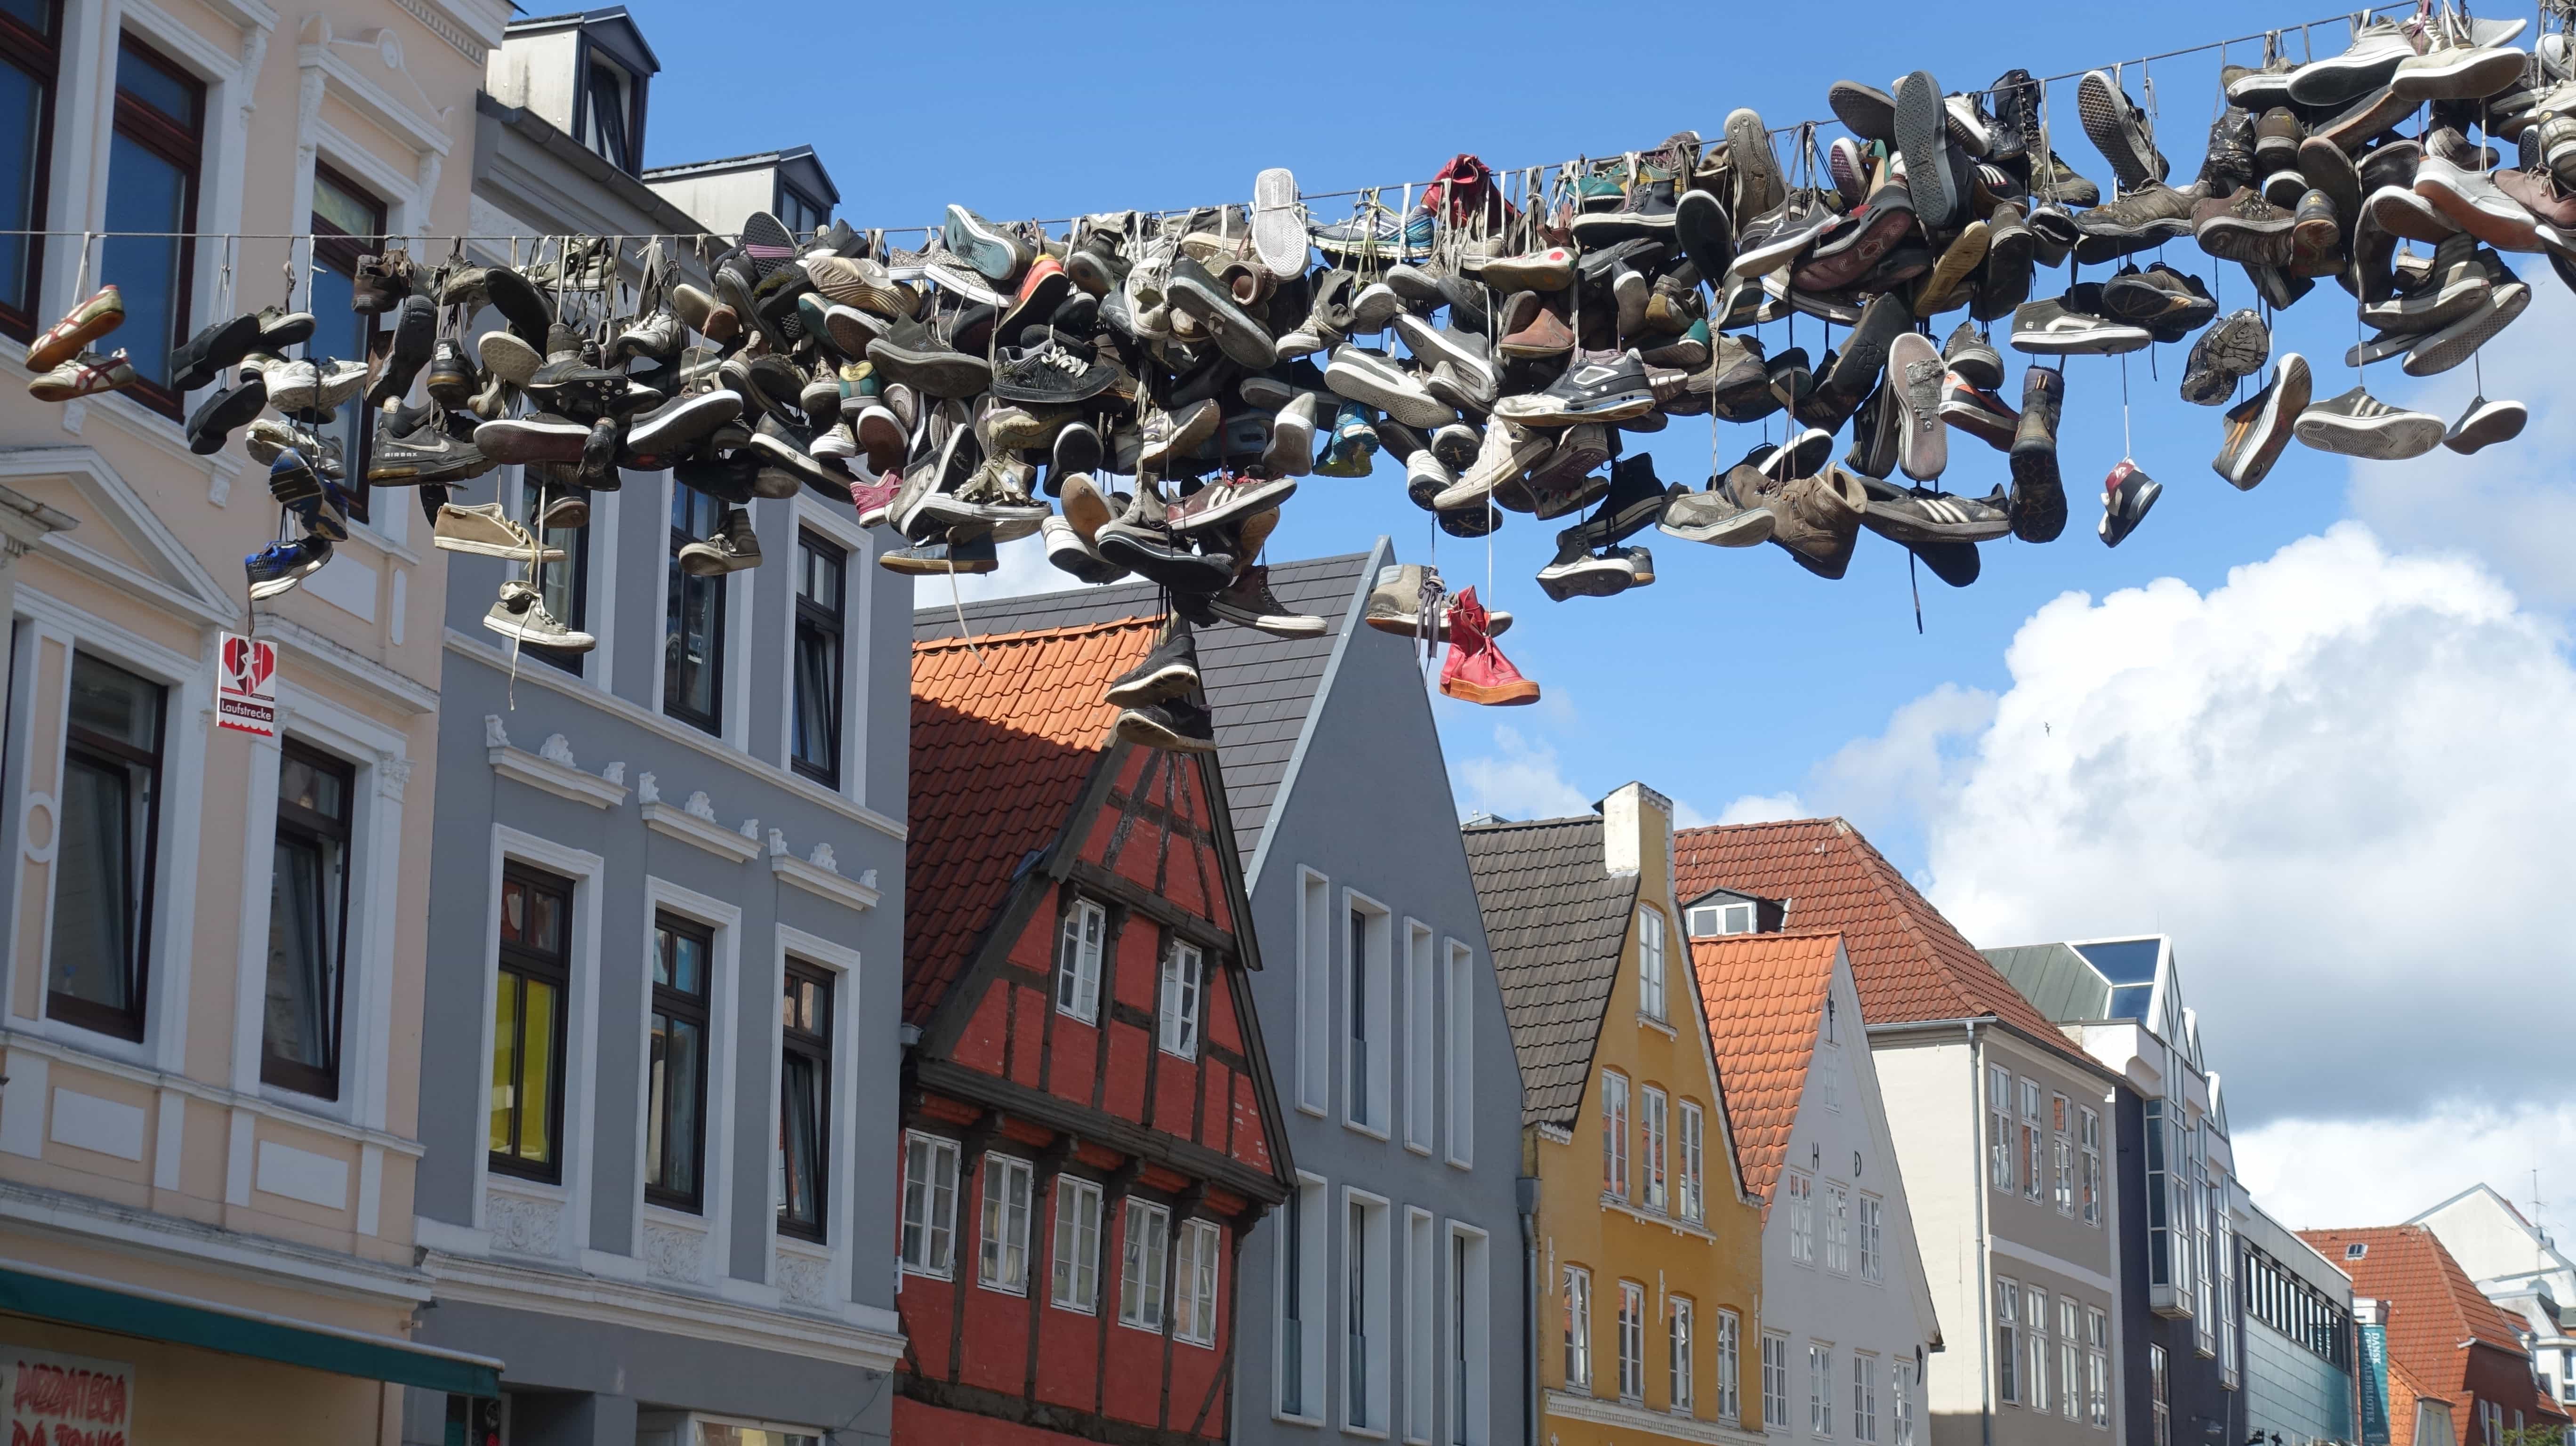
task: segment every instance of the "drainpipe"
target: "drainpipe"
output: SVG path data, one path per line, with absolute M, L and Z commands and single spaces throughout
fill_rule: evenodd
M 1978 1262 L 1977 1283 L 1981 1356 L 1993 1349 L 1991 1247 L 1987 1223 L 1987 1193 L 1986 1160 L 1991 1148 L 1985 1136 L 1987 1114 L 1979 1098 L 1984 1072 L 1976 1037 L 1977 1019 L 1964 1020 L 1970 1061 L 1970 1104 L 1978 1148 L 1971 1162 Z M 1980 1446 L 1993 1446 L 1993 1368 L 1980 1372 Z
M 1538 1181 L 1534 1177 L 1522 1176 L 1517 1179 L 1518 1219 L 1523 1242 L 1522 1263 L 1524 1306 L 1522 1313 L 1522 1352 L 1525 1378 L 1523 1446 L 1538 1446 L 1541 1380 L 1539 1372 L 1536 1318 L 1539 1310 L 1537 1248 L 1535 1217 L 1538 1199 Z

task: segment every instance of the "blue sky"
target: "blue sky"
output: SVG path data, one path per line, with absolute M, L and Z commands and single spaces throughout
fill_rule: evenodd
M 2175 928 L 2214 1047 L 2265 1053 L 2230 1104 L 2238 1122 L 2328 1120 L 2365 1138 L 2488 1142 L 2432 1160 L 2421 1182 L 2363 1179 L 2276 1139 L 2252 1170 L 2407 1211 L 2451 1192 L 2461 1171 L 2520 1172 L 2527 1138 L 2576 1145 L 2576 1107 L 2562 1087 L 2504 1074 L 2429 1074 L 2365 1104 L 2313 1083 L 2372 1042 L 2367 1008 L 2337 1037 L 2281 1054 L 2289 1000 L 2312 985 L 2387 1011 L 2480 944 L 2564 970 L 2564 942 L 2517 932 L 2538 910 L 2509 861 L 2571 844 L 2564 819 L 2461 783 L 2424 788 L 2460 752 L 2565 773 L 2549 718 L 2495 725 L 2567 685 L 2565 528 L 2576 525 L 2551 449 L 2576 439 L 2556 350 L 2576 310 L 2534 257 L 2539 304 L 2492 354 L 2489 394 L 2530 399 L 2535 428 L 2510 459 L 2357 465 L 2294 446 L 2259 490 L 2241 495 L 2210 472 L 2222 414 L 2177 399 L 2185 347 L 2141 353 L 2121 359 L 2073 358 L 2061 449 L 2075 520 L 2053 545 L 1989 544 L 1981 582 L 1958 591 L 1923 576 L 1920 636 L 1903 552 L 1867 534 L 1845 582 L 1812 579 L 1775 548 L 1723 552 L 1648 533 L 1661 580 L 1628 596 L 1549 604 L 1530 576 L 1553 552 L 1553 527 L 1516 516 L 1492 542 L 1493 603 L 1519 616 L 1505 649 L 1548 693 L 1535 709 L 1437 704 L 1461 800 L 1526 818 L 1643 778 L 1711 818 L 1743 799 L 1849 814 L 1983 944 Z M 1352 17 L 1260 7 L 985 4 L 968 25 L 822 7 L 767 25 L 708 24 L 704 7 L 645 0 L 629 6 L 663 58 L 646 141 L 652 165 L 810 142 L 842 188 L 841 216 L 857 225 L 934 225 L 952 199 L 998 219 L 1246 200 L 1258 169 L 1289 166 L 1309 193 L 1421 179 L 1458 150 L 1507 168 L 1651 146 L 1683 126 L 1716 137 L 1731 106 L 1752 105 L 1774 126 L 1827 117 L 1825 86 L 1929 68 L 1946 89 L 1981 88 L 2015 65 L 2044 77 L 2315 16 L 2211 1 L 1997 10 L 1965 26 L 1890 0 L 1792 6 L 1382 5 Z M 1277 557 L 1357 550 L 1383 531 L 1419 560 L 1436 536 L 1384 466 L 1376 479 L 1305 481 L 1270 546 Z M 2446 941 L 2368 930 L 2339 958 L 2309 958 L 2301 946 L 2387 907 L 2353 881 L 2392 859 L 2423 877 L 2489 848 L 2501 859 L 2466 876 L 2491 918 Z M 2152 105 L 2178 184 L 2192 179 L 2215 111 L 2216 53 L 2126 70 L 2129 92 Z M 2286 318 L 2274 345 L 2312 360 L 2321 398 L 2351 385 L 2340 354 L 2357 335 L 2349 300 L 2328 284 Z M 2167 488 L 2152 518 L 2117 551 L 2094 537 L 2099 479 L 2126 452 Z M 1698 484 L 1711 469 L 1708 424 L 1687 418 L 1645 442 L 1664 478 Z M 2456 415 L 2474 384 L 2468 370 L 2420 384 L 2374 366 L 2378 392 Z M 1955 433 L 1949 488 L 1979 495 L 2008 476 L 2001 456 Z M 2070 80 L 2051 90 L 2060 152 L 2108 188 L 2108 169 L 2079 132 Z M 2167 259 L 2210 280 L 2228 307 L 2251 301 L 2243 275 L 2179 245 Z M 1443 570 L 1484 590 L 1486 545 L 1437 538 Z M 1714 448 L 1722 467 L 1765 433 L 1720 423 Z M 2040 890 L 2021 860 L 2093 858 Z M 2342 49 L 2340 20 L 2314 31 L 2318 54 Z M 2265 791 L 2306 765 L 2317 777 L 2288 795 Z M 2510 1008 L 2510 996 L 2478 990 L 2463 1006 Z M 1796 339 L 1820 356 L 1821 327 L 1801 320 Z M 2453 833 L 2486 842 L 2416 857 Z

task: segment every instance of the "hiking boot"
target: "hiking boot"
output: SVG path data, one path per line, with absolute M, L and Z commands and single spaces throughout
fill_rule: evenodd
M 1711 478 L 1707 490 L 1693 493 L 1679 488 L 1669 495 L 1656 525 L 1662 531 L 1680 539 L 1726 547 L 1752 546 L 1771 538 L 1775 515 L 1766 508 L 1747 508 L 1737 501 L 1727 479 Z
M 540 548 L 536 538 L 506 514 L 501 502 L 475 505 L 447 504 L 441 508 L 433 530 L 433 544 L 440 549 L 516 561 L 545 562 L 565 560 L 564 551 L 550 547 Z
M 2255 395 L 2228 410 L 2225 420 L 2225 440 L 2211 466 L 2221 477 L 2240 490 L 2250 490 L 2266 476 L 2293 435 L 2294 425 L 2310 404 L 2312 380 L 2306 361 L 2295 352 L 2283 355 L 2272 382 Z
M 1576 337 L 1568 316 L 1568 294 L 1563 290 L 1521 291 L 1507 298 L 1501 316 L 1502 331 L 1494 346 L 1500 356 L 1512 358 L 1544 357 L 1564 354 L 1574 348 Z
M 1541 391 L 1504 397 L 1495 404 L 1493 416 L 1527 424 L 1562 426 L 1584 421 L 1614 422 L 1639 417 L 1653 410 L 1655 403 L 1642 360 L 1635 350 L 1618 353 L 1578 353 L 1559 378 Z
M 2161 493 L 2161 485 L 2150 478 L 2130 460 L 2122 460 L 2106 477 L 2104 491 L 2105 514 L 2098 526 L 2099 535 L 2107 546 L 2117 547 L 2142 522 Z
M 1221 619 L 1277 637 L 1299 638 L 1318 637 L 1327 631 L 1327 621 L 1320 616 L 1296 612 L 1276 598 L 1268 584 L 1269 568 L 1258 564 L 1246 567 L 1233 583 L 1210 599 L 1210 607 Z
M 758 539 L 745 508 L 737 506 L 728 508 L 720 525 L 706 539 L 685 545 L 678 552 L 677 561 L 683 573 L 693 576 L 717 576 L 758 566 L 762 560 Z
M 487 629 L 529 645 L 570 653 L 588 652 L 597 645 L 594 635 L 574 630 L 549 613 L 538 590 L 524 582 L 514 580 L 501 583 L 498 597 L 482 621 Z
M 2110 202 L 2083 212 L 2074 222 L 2079 235 L 2074 254 L 2080 264 L 2104 263 L 2193 234 L 2197 207 L 2203 203 L 2199 188 L 2180 190 L 2157 181 L 2128 192 Z
M 1780 482 L 1750 468 L 1732 476 L 1750 486 L 1750 478 L 1762 479 L 1751 493 L 1737 493 L 1739 504 L 1763 506 L 1774 515 L 1771 541 L 1790 553 L 1803 567 L 1821 577 L 1838 580 L 1846 573 L 1868 500 L 1858 479 L 1830 465 L 1823 473 Z
M 2295 214 L 2272 203 L 2252 188 L 2241 188 L 2227 197 L 2202 199 L 2193 207 L 2191 231 L 2203 250 L 2211 256 L 2253 265 L 2287 266 L 2292 256 Z
M 1134 707 L 1186 695 L 1203 687 L 1193 633 L 1186 620 L 1174 619 L 1165 636 L 1141 662 L 1112 679 L 1105 689 L 1102 700 L 1117 707 Z
M 2489 401 L 2480 395 L 2473 398 L 2460 418 L 2445 435 L 2443 446 L 2462 455 L 2473 454 L 2487 446 L 2514 438 L 2520 434 L 2528 422 L 2528 409 L 2518 401 Z
M 2069 514 L 2057 457 L 2056 433 L 2064 401 L 2064 379 L 2061 371 L 2033 366 L 2025 369 L 2019 427 L 2009 453 L 2012 474 L 2010 512 L 2013 535 L 2026 542 L 2043 543 L 2055 540 L 2062 532 Z
M 2313 448 L 2342 455 L 2389 460 L 2403 460 L 2420 456 L 2440 444 L 2448 429 L 2436 415 L 2391 407 L 2370 395 L 2362 385 L 2345 393 L 2310 405 L 2294 420 L 2293 431 L 2298 441 Z
M 2259 313 L 2251 308 L 2240 310 L 2203 332 L 2192 348 L 2179 393 L 2185 401 L 2212 407 L 2224 403 L 2240 379 L 2259 371 L 2269 358 L 2271 336 Z
M 1206 754 L 1216 752 L 1212 716 L 1205 707 L 1184 698 L 1173 698 L 1122 711 L 1115 723 L 1114 733 L 1121 741 L 1165 751 Z

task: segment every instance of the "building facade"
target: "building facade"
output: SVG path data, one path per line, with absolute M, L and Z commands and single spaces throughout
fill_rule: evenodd
M 599 638 L 587 654 L 518 650 L 480 625 L 509 564 L 457 554 L 442 628 L 441 786 L 428 880 L 443 904 L 426 926 L 438 967 L 421 1014 L 424 1097 L 437 1103 L 416 1211 L 436 1302 L 422 1333 L 504 1359 L 499 1423 L 509 1444 L 883 1439 L 902 1347 L 894 1296 L 896 1114 L 910 601 L 840 500 L 815 495 L 753 504 L 768 565 L 711 579 L 684 576 L 674 558 L 705 502 L 664 472 L 624 472 L 620 489 L 593 494 L 588 525 L 546 534 L 568 557 L 540 575 L 550 611 Z M 516 21 L 493 53 L 474 112 L 476 237 L 685 236 L 742 220 L 683 214 L 639 178 L 653 53 L 622 8 Z M 460 490 L 460 503 L 499 498 L 521 519 L 533 510 L 521 469 L 507 466 Z M 469 259 L 528 264 L 535 242 L 471 241 Z M 424 1401 L 406 1422 L 413 1441 L 441 1442 L 447 1416 Z M 600 299 L 571 293 L 566 308 L 588 318 Z M 641 247 L 629 241 L 620 258 L 631 282 Z
M 1279 1085 L 1298 1193 L 1257 1225 L 1244 1247 L 1234 1367 L 1234 1437 L 1254 1441 L 1369 1440 L 1390 1432 L 1447 1446 L 1504 1446 L 1525 1441 L 1530 1405 L 1520 1311 L 1523 1231 L 1518 1180 L 1519 1077 L 1473 885 L 1452 816 L 1445 761 L 1411 644 L 1363 625 L 1365 596 L 1394 553 L 1382 538 L 1372 552 L 1271 565 L 1268 582 L 1287 606 L 1324 619 L 1321 635 L 1286 639 L 1232 626 L 1201 631 L 1197 647 L 1255 932 L 1269 965 L 1248 980 Z M 966 624 L 980 633 L 1152 615 L 1161 605 L 1152 587 L 1116 585 L 968 605 Z M 935 605 L 916 614 L 916 638 L 956 636 L 957 610 Z
M 2363 1395 L 2384 1421 L 2388 1446 L 2510 1446 L 2563 1435 L 2570 1423 L 2568 1412 L 2542 1392 L 2523 1324 L 2488 1300 L 2428 1226 L 2409 1224 L 2389 1227 L 2300 1231 L 2300 1238 L 2351 1276 L 2356 1313 L 2363 1327 Z M 2364 1440 L 2372 1440 L 2374 1423 L 2365 1411 Z
M 1538 1182 L 1530 1300 L 1541 1402 L 1536 1434 L 1554 1446 L 1605 1446 L 1614 1441 L 1752 1442 L 1762 1439 L 1760 1333 L 1763 1313 L 1761 1205 L 1746 1189 L 1673 893 L 1671 801 L 1634 782 L 1610 794 L 1591 818 L 1469 824 L 1464 831 L 1524 1083 L 1522 1169 Z
M 2119 1243 L 2124 1225 L 2113 1115 L 2118 1080 L 2035 1009 L 1846 821 L 1819 819 L 1686 830 L 1676 837 L 1680 897 L 1690 913 L 1724 932 L 1730 908 L 1776 902 L 1786 930 L 1839 932 L 1848 958 L 1945 1350 L 1929 1359 L 1925 1389 L 1934 1446 L 2105 1442 L 2125 1420 Z
M 408 1395 L 490 1390 L 497 1363 L 475 1346 L 429 1349 L 413 1332 L 434 1284 L 417 1263 L 412 1207 L 422 1169 L 419 1014 L 431 958 L 426 939 L 444 576 L 410 507 L 361 499 L 335 561 L 291 595 L 247 603 L 242 559 L 278 535 L 279 514 L 240 445 L 195 454 L 180 423 L 200 397 L 176 393 L 168 353 L 203 327 L 287 298 L 316 314 L 313 356 L 364 356 L 347 286 L 356 251 L 466 229 L 473 93 L 507 14 L 499 0 L 348 0 L 293 18 L 255 0 L 166 7 L 137 0 L 52 0 L 0 15 L 0 69 L 16 97 L 0 130 L 14 184 L 0 227 L 58 233 L 0 240 L 0 333 L 23 343 L 106 282 L 125 297 L 125 321 L 96 345 L 129 352 L 139 384 L 57 407 L 31 400 L 16 346 L 0 364 L 0 520 L 12 629 L 5 726 L 5 995 L 0 1034 L 0 1388 L 16 1426 L 49 1439 L 188 1439 L 208 1420 L 258 1421 L 267 1440 L 392 1442 Z M 218 725 L 223 680 L 275 685 L 275 715 L 265 735 Z M 353 223 L 339 246 L 233 236 L 307 236 L 333 217 Z
M 894 1406 L 894 1439 L 923 1446 L 1078 1439 L 1169 1446 L 1229 1437 L 1245 1236 L 1293 1190 L 1294 1176 L 1248 979 L 1261 965 L 1216 759 L 1118 742 L 1103 687 L 1154 649 L 1160 623 L 1129 619 L 920 643 L 915 647 L 911 874 L 904 979 L 900 1169 L 899 1302 L 907 1343 Z
M 1759 1350 L 1762 1372 L 1761 1429 L 1774 1442 L 1828 1437 L 1911 1446 L 1928 1439 L 1923 1383 L 1931 1355 L 1944 1349 L 1850 968 L 1838 934 L 1747 933 L 1692 940 L 1691 954 L 1711 1029 L 1729 1123 L 1750 1192 L 1764 1203 L 1763 1286 Z
M 2279 1438 L 2283 1446 L 2317 1446 L 2321 1443 L 2360 1443 L 2358 1348 L 2351 1277 L 2252 1202 L 2238 1184 L 2234 1232 L 2239 1254 L 2236 1276 L 2243 1296 L 2243 1379 L 2245 1440 Z
M 2410 1222 L 2430 1228 L 2491 1301 L 2526 1324 L 2543 1392 L 2564 1406 L 2576 1404 L 2576 1331 L 2568 1327 L 2576 1318 L 2576 1266 L 2548 1233 L 2491 1186 L 2481 1183 L 2421 1213 Z

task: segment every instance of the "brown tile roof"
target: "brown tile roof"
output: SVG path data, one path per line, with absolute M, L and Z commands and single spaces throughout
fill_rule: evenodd
M 2017 1027 L 2079 1061 L 2090 1058 L 2023 997 L 1875 848 L 1841 818 L 1682 829 L 1675 836 L 1677 890 L 1684 903 L 1720 887 L 1787 902 L 1787 928 L 1841 933 L 1868 1025 L 1993 1016 Z
M 1634 908 L 1639 880 L 1633 875 L 1612 875 L 1604 865 L 1603 819 L 1597 816 L 1465 827 L 1462 832 L 1522 1077 L 1525 1123 L 1569 1124 L 1580 1112 L 1589 1069 Z
M 2453 1401 L 2455 1427 L 2464 1441 L 2473 1436 L 2470 1399 L 2479 1394 L 2511 1410 L 2565 1419 L 2529 1382 L 2527 1368 L 2520 1377 L 2504 1372 L 2500 1378 L 2522 1382 L 2519 1396 L 2505 1397 L 2494 1388 L 2500 1375 L 2491 1369 L 2471 1379 L 2474 1352 L 2461 1347 L 2472 1339 L 2519 1358 L 2527 1355 L 2519 1323 L 2483 1295 L 2428 1226 L 2412 1225 L 2298 1231 L 2299 1237 L 2352 1277 L 2354 1295 L 2390 1302 L 2387 1347 L 2391 1361 L 2411 1375 L 2421 1393 Z M 2360 1258 L 2347 1258 L 2347 1247 L 2356 1243 L 2368 1247 Z
M 1814 1048 L 1841 936 L 1828 933 L 1756 934 L 1692 940 L 1692 956 L 1718 1067 L 1727 1117 L 1746 1190 L 1767 1205 L 1786 1151 Z
M 1159 623 L 1142 618 L 914 644 L 913 655 L 904 964 L 906 1021 L 921 1023 L 974 951 L 1026 861 L 1057 836 L 1109 738 L 1118 711 L 1100 697 L 1107 681 L 1136 664 L 1154 645 Z

